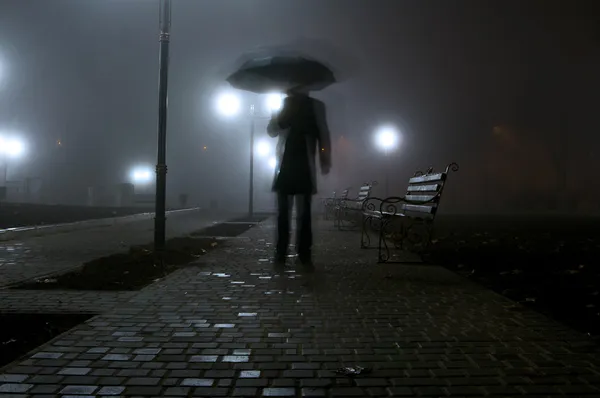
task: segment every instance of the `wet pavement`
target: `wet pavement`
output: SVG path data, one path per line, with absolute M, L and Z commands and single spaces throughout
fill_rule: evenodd
M 107 226 L 10 241 L 0 243 L 0 288 L 24 281 L 59 272 L 63 272 L 79 266 L 85 262 L 101 257 L 120 252 L 127 251 L 131 245 L 136 245 L 150 243 L 153 238 L 153 219 L 143 219 Z M 210 225 L 214 222 L 226 220 L 229 216 L 222 214 L 211 214 L 202 211 L 184 212 L 169 214 L 167 222 L 167 238 L 184 235 Z
M 273 220 L 247 231 L 245 237 L 204 257 L 196 266 L 187 267 L 131 296 L 130 300 L 94 318 L 29 354 L 26 358 L 0 371 L 0 394 L 21 397 L 82 396 L 142 396 L 207 397 L 230 396 L 254 397 L 447 396 L 600 396 L 600 360 L 588 338 L 541 315 L 524 308 L 439 266 L 376 265 L 376 252 L 359 249 L 359 234 L 334 230 L 329 222 L 319 222 L 316 234 L 316 268 L 313 273 L 292 265 L 283 272 L 275 272 L 268 260 L 272 251 Z M 341 367 L 358 365 L 371 371 L 352 377 L 335 373 Z

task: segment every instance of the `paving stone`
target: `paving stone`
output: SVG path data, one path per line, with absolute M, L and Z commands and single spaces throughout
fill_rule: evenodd
M 0 393 L 24 393 L 26 392 L 34 386 L 31 384 L 23 384 L 25 383 L 19 384 L 7 383 L 5 384 L 0 384 Z
M 187 387 L 170 387 L 165 390 L 164 395 L 167 396 L 179 396 L 186 397 L 190 394 L 191 388 Z
M 282 397 L 295 396 L 296 392 L 294 388 L 264 388 L 262 392 L 262 396 L 275 397 Z
M 246 370 L 240 372 L 240 378 L 256 378 L 260 377 L 261 373 L 261 371 L 253 370 Z
M 91 368 L 63 368 L 57 373 L 60 375 L 87 375 L 91 370 Z
M 104 396 L 114 396 L 122 394 L 125 389 L 125 387 L 119 386 L 105 386 L 107 387 L 102 387 L 97 393 L 97 395 Z
M 37 385 L 30 390 L 29 389 L 29 394 L 54 394 L 58 391 L 59 391 L 61 387 L 60 385 L 52 384 L 40 384 L 42 385 Z
M 233 392 L 232 396 L 255 397 L 257 393 L 257 388 L 247 387 L 238 387 L 233 390 Z
M 327 390 L 323 388 L 306 387 L 301 389 L 301 393 L 302 397 L 326 397 L 327 395 Z
M 214 383 L 214 379 L 201 379 L 187 378 L 182 381 L 181 385 L 183 386 L 198 387 L 209 387 L 213 385 Z
M 21 383 L 28 379 L 29 375 L 21 374 L 0 374 L 0 383 Z
M 89 395 L 94 393 L 98 388 L 98 386 L 75 385 L 66 385 L 60 392 L 61 394 L 66 395 Z

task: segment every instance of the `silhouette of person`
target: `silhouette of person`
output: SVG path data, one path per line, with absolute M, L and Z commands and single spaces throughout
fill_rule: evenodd
M 278 208 L 277 237 L 275 260 L 278 265 L 284 265 L 289 245 L 291 216 L 294 196 L 297 210 L 296 233 L 296 252 L 302 265 L 312 265 L 312 234 L 311 211 L 312 195 L 317 194 L 316 153 L 319 157 L 321 173 L 325 175 L 329 173 L 331 165 L 331 143 L 324 103 L 309 96 L 306 90 L 295 88 L 288 91 L 280 112 L 273 114 L 267 129 L 270 137 L 279 137 L 277 148 L 277 159 L 273 186 L 273 190 L 277 195 Z

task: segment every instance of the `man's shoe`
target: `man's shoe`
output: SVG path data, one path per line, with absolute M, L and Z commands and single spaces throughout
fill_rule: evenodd
M 274 259 L 275 264 L 278 265 L 285 265 L 286 259 L 286 255 L 282 255 L 278 253 L 276 253 Z
M 304 254 L 302 255 L 298 255 L 298 259 L 301 264 L 305 266 L 313 266 L 312 255 L 308 254 Z

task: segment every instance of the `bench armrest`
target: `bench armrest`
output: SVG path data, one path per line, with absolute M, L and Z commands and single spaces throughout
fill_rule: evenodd
M 438 198 L 437 196 L 433 196 L 431 199 L 418 201 L 413 200 L 409 200 L 404 197 L 389 197 L 383 200 L 380 206 L 380 212 L 390 215 L 403 214 L 404 210 L 400 207 L 404 204 L 417 205 L 425 205 L 430 204 L 435 202 Z
M 362 209 L 363 213 L 366 212 L 375 212 L 379 211 L 381 204 L 384 200 L 383 198 L 373 197 L 369 197 L 363 201 L 362 204 Z

